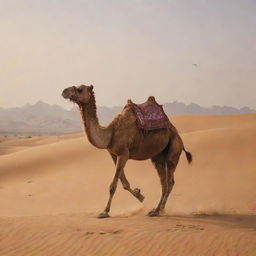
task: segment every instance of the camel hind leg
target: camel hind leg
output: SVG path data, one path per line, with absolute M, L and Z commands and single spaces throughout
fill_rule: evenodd
M 166 193 L 167 186 L 166 185 L 166 166 L 165 161 L 162 161 L 163 157 L 162 155 L 155 156 L 157 157 L 152 158 L 152 162 L 153 162 L 158 173 L 160 179 L 162 190 L 162 194 L 159 202 L 156 208 L 155 208 L 146 215 L 150 217 L 159 216 L 159 214 L 164 197 Z
M 160 154 L 156 156 L 151 159 L 158 173 L 160 179 L 162 190 L 162 194 L 159 202 L 156 208 L 155 208 L 148 213 L 147 216 L 151 217 L 158 216 L 161 208 L 162 203 L 164 199 L 165 195 L 167 191 L 167 176 L 166 161 L 166 157 L 168 150 L 168 145 Z
M 174 173 L 176 168 L 179 161 L 180 156 L 183 149 L 183 143 L 179 135 L 177 135 L 171 139 L 171 143 L 169 143 L 169 147 L 167 156 L 166 161 L 166 175 L 167 173 L 166 182 L 166 192 L 163 199 L 161 203 L 160 210 L 163 211 L 164 209 L 170 193 L 171 193 L 172 190 L 175 182 L 174 179 Z
M 152 157 L 152 162 L 153 162 L 160 178 L 162 189 L 162 195 L 158 204 L 156 208 L 149 212 L 147 216 L 153 217 L 155 216 L 159 216 L 160 211 L 163 211 L 170 193 L 174 185 L 174 173 L 179 160 L 179 158 L 183 148 L 183 144 L 181 139 L 178 135 L 173 137 L 172 137 L 167 147 L 160 154 L 153 158 Z

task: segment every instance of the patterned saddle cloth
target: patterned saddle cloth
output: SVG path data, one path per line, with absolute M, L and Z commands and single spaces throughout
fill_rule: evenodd
M 131 104 L 133 110 L 136 116 L 137 120 L 138 127 L 143 129 L 146 130 L 150 130 L 161 129 L 166 128 L 164 129 L 170 128 L 170 123 L 169 119 L 165 113 L 164 112 L 162 105 L 160 105 L 156 102 L 154 97 L 150 96 L 146 102 L 142 104 L 137 104 L 133 103 L 130 99 L 127 104 Z

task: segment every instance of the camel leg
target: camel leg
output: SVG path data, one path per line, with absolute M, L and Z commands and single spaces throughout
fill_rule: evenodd
M 117 163 L 116 166 L 116 172 L 114 176 L 113 180 L 109 188 L 109 199 L 107 205 L 105 209 L 98 217 L 99 218 L 105 218 L 109 217 L 109 214 L 108 214 L 110 210 L 112 199 L 116 190 L 118 181 L 121 175 L 123 169 L 129 157 L 128 158 L 128 153 L 127 153 L 123 155 L 118 157 Z
M 144 200 L 144 196 L 140 193 L 140 189 L 139 188 L 131 189 L 130 184 L 125 175 L 124 170 L 125 169 L 123 169 L 120 176 L 120 179 L 122 183 L 124 189 L 128 191 L 141 202 Z M 117 160 L 117 156 L 111 153 L 110 154 L 111 156 L 115 164 L 116 164 Z
M 166 181 L 167 183 L 166 188 L 166 192 L 160 206 L 160 210 L 163 211 L 164 209 L 170 193 L 171 193 L 172 190 L 175 182 L 174 179 L 174 173 L 176 168 L 179 161 L 180 156 L 182 151 L 182 145 L 183 145 L 180 139 L 180 137 L 174 137 L 171 142 L 169 147 L 167 159 L 166 163 L 167 173 L 167 177 Z
M 162 153 L 152 159 L 153 164 L 154 163 L 159 175 L 161 181 L 162 189 L 162 195 L 159 203 L 157 207 L 148 213 L 148 216 L 152 217 L 155 216 L 159 216 L 159 212 L 164 210 L 168 197 L 174 185 L 174 172 L 178 163 L 179 159 L 181 153 L 183 148 L 183 144 L 181 139 L 179 136 L 175 136 L 170 139 L 169 145 Z
M 166 188 L 166 192 L 160 205 L 160 211 L 164 211 L 165 206 L 170 193 L 171 192 L 175 182 L 174 179 L 174 173 L 177 163 L 176 165 L 172 163 L 168 162 L 167 163 L 167 171 Z
M 152 160 L 155 165 L 155 167 L 157 170 L 158 174 L 160 178 L 162 189 L 162 194 L 159 202 L 157 207 L 150 211 L 147 215 L 147 216 L 152 217 L 159 216 L 159 214 L 161 207 L 163 201 L 167 191 L 167 179 L 166 175 L 167 173 L 166 169 L 166 165 L 164 161 L 161 160 L 162 156 L 160 154 L 159 158 L 160 158 L 159 160 L 158 157 L 157 157 L 153 159 Z
M 121 181 L 124 189 L 128 191 L 141 202 L 143 202 L 144 198 L 144 196 L 140 193 L 140 189 L 139 188 L 131 189 L 128 180 L 127 180 L 123 169 L 120 177 L 120 179 Z

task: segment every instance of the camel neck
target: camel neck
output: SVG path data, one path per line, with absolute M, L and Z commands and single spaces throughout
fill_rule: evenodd
M 84 128 L 88 138 L 89 142 L 96 147 L 102 149 L 106 149 L 110 143 L 112 135 L 112 131 L 111 127 L 103 127 L 99 124 L 99 120 L 98 120 L 96 103 L 94 93 L 93 93 L 91 97 L 89 102 L 86 104 L 82 104 L 79 106 L 81 115 L 83 120 Z

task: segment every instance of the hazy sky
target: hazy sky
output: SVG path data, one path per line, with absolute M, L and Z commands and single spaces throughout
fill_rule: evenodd
M 59 96 L 65 87 L 80 84 L 94 84 L 98 105 L 124 105 L 129 97 L 137 102 L 142 102 L 150 95 L 155 95 L 160 103 L 175 101 L 192 102 L 205 106 L 217 105 L 248 106 L 256 109 L 256 0 L 127 0 L 0 0 L 0 107 L 9 107 L 18 106 L 42 100 L 55 105 L 70 106 Z

